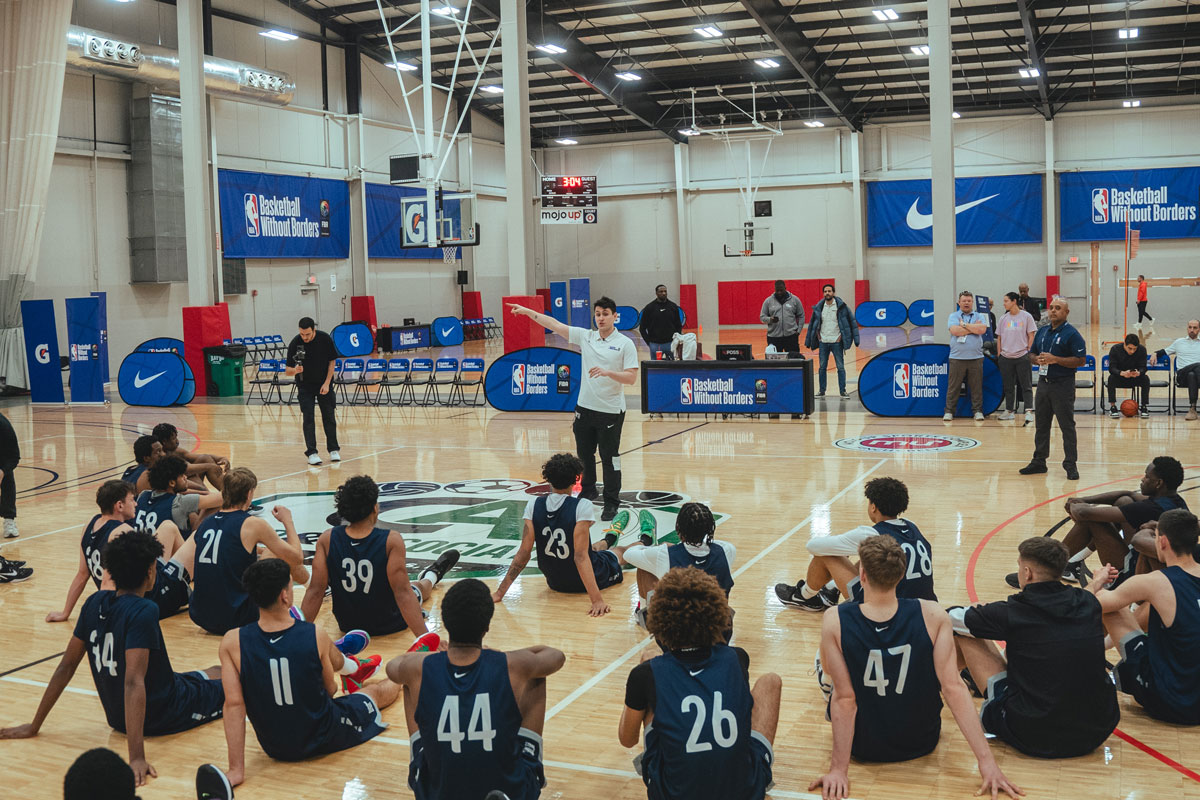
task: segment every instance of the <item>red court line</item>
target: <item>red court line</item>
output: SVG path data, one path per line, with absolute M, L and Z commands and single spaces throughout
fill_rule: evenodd
M 1014 521 L 1039 508 L 1077 493 L 1072 492 L 1060 495 L 1029 507 L 1006 520 L 995 527 L 978 543 L 968 562 L 966 577 L 968 596 L 972 603 L 979 602 L 975 586 L 975 570 L 978 559 L 985 547 L 994 536 Z M 1200 775 L 1118 728 L 1112 734 L 1196 782 L 1200 782 Z M 1086 487 L 1077 494 L 1113 484 L 1136 480 L 1140 477 L 1136 475 Z M 1184 469 L 1197 469 L 1195 465 Z

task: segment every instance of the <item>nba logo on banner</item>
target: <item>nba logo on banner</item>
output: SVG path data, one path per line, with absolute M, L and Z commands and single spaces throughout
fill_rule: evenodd
M 681 404 L 688 405 L 692 404 L 693 396 L 693 378 L 682 378 L 680 386 L 680 400 Z
M 893 378 L 893 397 L 899 399 L 909 398 L 911 392 L 910 375 L 910 364 L 906 363 L 898 363 L 894 365 Z
M 512 383 L 511 390 L 513 395 L 524 395 L 526 384 L 526 365 L 523 363 L 512 365 Z
M 259 237 L 261 232 L 259 212 L 258 196 L 253 193 L 246 193 L 244 196 L 244 202 L 246 222 L 246 234 L 250 237 Z
M 1092 222 L 1098 224 L 1108 223 L 1110 219 L 1109 206 L 1109 190 L 1106 188 L 1092 189 Z

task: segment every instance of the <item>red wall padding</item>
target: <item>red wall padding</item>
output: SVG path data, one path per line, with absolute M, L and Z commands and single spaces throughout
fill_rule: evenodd
M 774 280 L 757 280 L 753 281 L 718 281 L 718 298 L 719 324 L 732 325 L 761 324 L 759 316 L 763 302 L 774 290 Z M 794 279 L 785 281 L 788 290 L 799 298 L 803 306 L 806 320 L 812 306 L 818 302 L 822 295 L 822 286 L 827 283 L 836 283 L 831 279 Z
M 545 329 L 527 318 L 513 315 L 509 312 L 508 305 L 514 303 L 534 310 L 540 313 L 546 313 L 541 295 L 531 296 L 507 296 L 502 298 L 504 352 L 507 353 L 524 348 L 545 346 Z
M 1047 308 L 1051 299 L 1060 293 L 1060 280 L 1059 276 L 1047 276 L 1046 281 L 1046 288 Z
M 694 330 L 700 328 L 697 305 L 697 288 L 695 284 L 681 284 L 679 288 L 679 305 L 686 317 L 686 330 Z
M 477 291 L 468 291 L 463 293 L 463 319 L 478 319 L 483 317 L 482 307 L 481 292 Z
M 206 386 L 203 347 L 220 346 L 224 340 L 232 338 L 227 305 L 222 303 L 212 306 L 182 307 L 182 316 L 185 350 L 184 357 L 191 368 L 196 379 L 198 389 Z
M 351 319 L 366 322 L 370 327 L 373 333 L 377 330 L 378 324 L 374 296 L 351 296 Z
M 855 280 L 855 307 L 862 303 L 870 300 L 870 289 L 869 280 Z

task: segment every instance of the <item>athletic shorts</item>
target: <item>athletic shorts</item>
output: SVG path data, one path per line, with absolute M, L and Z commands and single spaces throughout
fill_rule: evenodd
M 511 800 L 538 800 L 545 781 L 542 759 L 542 736 L 522 727 L 517 736 L 520 749 L 517 767 L 512 771 L 522 777 L 517 785 L 496 785 L 505 783 L 502 776 L 491 777 L 472 772 L 463 775 L 463 784 L 452 787 L 440 787 L 431 785 L 431 773 L 424 769 L 424 745 L 419 732 L 413 734 L 410 740 L 410 766 L 408 784 L 415 796 L 415 800 L 441 800 L 460 797 L 483 797 L 494 789 L 504 791 Z
M 748 745 L 749 763 L 745 766 L 744 777 L 745 792 L 732 798 L 721 798 L 721 800 L 762 800 L 773 785 L 772 767 L 774 756 L 772 746 L 760 732 L 751 730 Z M 648 800 L 688 800 L 708 797 L 703 786 L 679 787 L 666 787 L 660 777 L 660 766 L 662 755 L 651 752 L 642 752 L 634 760 L 635 769 L 641 776 L 647 788 Z
M 191 592 L 189 577 L 182 565 L 175 561 L 164 562 L 160 559 L 157 564 L 157 575 L 155 584 L 148 597 L 154 601 L 159 611 L 159 618 L 164 619 L 179 612 L 189 604 Z
M 366 617 L 356 618 L 335 604 L 333 610 L 334 617 L 338 624 L 339 629 L 345 632 L 356 629 L 362 629 L 372 636 L 384 636 L 400 632 L 408 629 L 408 623 L 399 611 L 377 612 Z M 419 606 L 423 604 L 424 599 L 420 590 L 414 580 L 410 586 Z M 421 612 L 423 620 L 429 616 L 423 608 Z M 339 616 L 340 609 L 343 613 Z
M 303 750 L 290 753 L 267 752 L 271 758 L 282 761 L 294 762 L 342 751 L 366 742 L 383 732 L 389 726 L 381 718 L 379 708 L 370 696 L 362 692 L 333 698 L 335 722 L 330 728 L 325 739 L 318 742 L 303 742 Z
M 224 699 L 223 685 L 220 679 L 211 679 L 201 672 L 175 673 L 173 689 L 167 707 L 152 714 L 148 710 L 145 721 L 144 732 L 147 736 L 169 735 L 191 729 L 221 717 Z
M 617 554 L 609 550 L 590 550 L 590 558 L 597 586 L 601 590 L 616 584 L 622 583 L 623 575 Z
M 1200 724 L 1200 713 L 1195 709 L 1182 709 L 1163 699 L 1157 690 L 1150 665 L 1149 640 L 1146 634 L 1140 631 L 1127 634 L 1118 644 L 1121 659 L 1114 671 L 1116 686 L 1119 691 L 1132 695 L 1150 717 L 1164 721 L 1187 725 Z

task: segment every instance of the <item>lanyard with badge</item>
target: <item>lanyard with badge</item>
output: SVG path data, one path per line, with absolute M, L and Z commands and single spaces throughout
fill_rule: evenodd
M 974 314 L 972 314 L 970 320 L 965 320 L 963 315 L 960 310 L 960 320 L 959 324 L 965 327 L 967 324 L 971 324 L 972 319 L 973 321 Z M 967 343 L 967 335 L 963 335 L 958 337 L 958 343 Z
M 1038 369 L 1039 376 L 1048 376 L 1049 370 L 1049 364 L 1041 364 Z M 1061 334 L 1055 334 L 1054 339 L 1050 347 L 1052 350 L 1058 344 Z M 1048 351 L 1044 347 L 1039 348 L 1039 352 L 1044 353 Z M 1049 335 L 1047 332 L 1046 336 L 1048 339 Z

